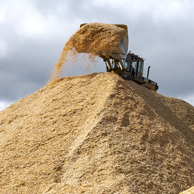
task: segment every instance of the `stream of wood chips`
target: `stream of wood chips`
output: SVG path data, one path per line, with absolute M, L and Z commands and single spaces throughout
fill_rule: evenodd
M 124 29 L 112 24 L 94 23 L 88 23 L 81 27 L 76 33 L 72 35 L 65 45 L 58 61 L 55 65 L 55 68 L 52 74 L 51 82 L 55 80 L 59 75 L 62 70 L 64 65 L 71 61 L 71 62 L 76 60 L 78 52 L 79 53 L 89 53 L 90 55 L 89 59 L 92 62 L 96 56 L 108 56 L 111 52 L 114 47 L 118 45 L 120 41 L 126 33 L 127 31 Z

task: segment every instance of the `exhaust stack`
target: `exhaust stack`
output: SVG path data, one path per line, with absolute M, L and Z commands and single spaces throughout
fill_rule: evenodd
M 151 66 L 148 67 L 147 76 L 147 78 L 148 80 L 150 68 Z

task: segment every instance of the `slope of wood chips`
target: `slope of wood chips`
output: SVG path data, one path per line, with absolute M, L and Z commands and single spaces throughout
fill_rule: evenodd
M 116 74 L 108 73 L 100 73 L 83 76 L 62 78 L 15 103 L 6 109 L 0 112 L 0 193 L 5 194 L 41 194 L 52 194 L 67 193 L 71 194 L 92 193 L 96 194 L 159 193 L 178 194 L 194 185 L 194 107 L 184 101 L 172 98 L 168 98 L 140 86 L 130 81 L 125 81 Z

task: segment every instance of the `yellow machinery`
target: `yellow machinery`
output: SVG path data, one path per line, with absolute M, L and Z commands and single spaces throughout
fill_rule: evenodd
M 143 77 L 143 71 L 144 63 L 144 59 L 133 53 L 128 53 L 124 64 L 125 71 L 121 74 L 121 77 L 126 80 L 132 80 L 140 85 L 141 85 L 156 92 L 157 91 L 159 87 L 156 82 L 153 81 L 148 78 L 149 76 L 150 65 L 148 68 L 147 74 L 147 78 Z
M 114 24 L 117 26 L 125 29 L 127 33 L 123 36 L 118 45 L 113 48 L 112 52 L 108 57 L 103 56 L 99 56 L 105 61 L 106 67 L 107 72 L 111 72 L 116 73 L 126 80 L 131 80 L 137 83 L 138 84 L 143 86 L 154 91 L 157 91 L 159 87 L 156 82 L 153 81 L 149 79 L 148 80 L 150 67 L 149 65 L 147 73 L 147 78 L 143 77 L 143 75 L 144 59 L 135 54 L 130 52 L 128 54 L 128 30 L 126 25 L 120 24 Z M 80 28 L 81 27 L 86 24 L 81 24 Z

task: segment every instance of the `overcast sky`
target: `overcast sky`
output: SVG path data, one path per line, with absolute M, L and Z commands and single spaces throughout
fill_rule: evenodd
M 81 23 L 97 22 L 117 24 L 125 24 L 128 26 L 129 40 L 129 50 L 146 59 L 144 69 L 144 76 L 146 76 L 148 66 L 151 66 L 149 78 L 157 82 L 159 86 L 159 93 L 166 96 L 184 99 L 194 106 L 194 19 L 194 0 L 106 0 L 16 0 L 0 0 L 0 110 L 19 100 L 43 87 L 47 82 L 52 71 L 61 53 L 63 47 L 70 37 L 73 34 L 78 30 Z M 100 61 L 96 68 L 85 72 L 85 67 L 79 66 L 79 69 L 73 69 L 69 68 L 64 72 L 63 76 L 81 75 L 93 72 L 105 72 L 105 65 Z

